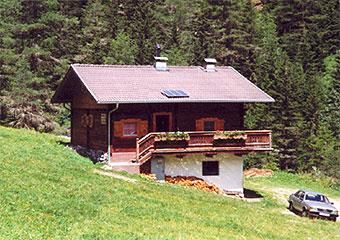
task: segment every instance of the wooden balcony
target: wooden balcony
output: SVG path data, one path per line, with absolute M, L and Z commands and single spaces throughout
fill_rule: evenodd
M 137 139 L 136 150 L 136 161 L 140 164 L 150 159 L 153 155 L 174 154 L 206 153 L 231 152 L 241 154 L 249 152 L 259 152 L 270 151 L 272 150 L 271 135 L 271 131 L 267 130 L 250 130 L 246 131 L 242 131 L 237 137 L 234 133 L 238 131 L 224 131 L 221 138 L 221 132 L 185 132 L 185 137 L 180 140 L 162 140 L 159 136 L 166 133 L 150 133 L 140 139 Z

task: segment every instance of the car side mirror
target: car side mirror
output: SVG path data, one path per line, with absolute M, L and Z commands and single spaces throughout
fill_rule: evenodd
M 334 202 L 329 203 L 332 205 L 334 205 Z

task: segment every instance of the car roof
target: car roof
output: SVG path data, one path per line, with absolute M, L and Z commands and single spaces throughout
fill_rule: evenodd
M 324 194 L 317 192 L 312 191 L 303 189 L 298 190 L 301 191 L 302 191 L 308 194 L 319 195 L 324 195 Z

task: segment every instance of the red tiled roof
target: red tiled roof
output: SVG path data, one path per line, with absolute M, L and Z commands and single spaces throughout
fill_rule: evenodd
M 72 64 L 70 70 L 76 74 L 96 101 L 100 104 L 117 103 L 160 103 L 183 102 L 272 102 L 275 100 L 248 80 L 232 67 L 216 67 L 217 72 L 207 72 L 201 67 L 192 66 L 182 67 L 175 66 L 169 67 L 169 71 L 158 71 L 152 66 L 103 65 L 92 65 Z M 190 96 L 187 98 L 168 98 L 160 93 L 165 89 L 169 89 L 182 90 Z M 51 101 L 55 102 L 63 102 L 60 93 L 67 90 L 62 84 Z M 74 81 L 74 78 L 68 78 L 66 73 L 64 81 Z

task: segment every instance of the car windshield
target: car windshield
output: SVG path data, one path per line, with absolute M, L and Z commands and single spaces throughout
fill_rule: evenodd
M 327 197 L 324 196 L 319 194 L 313 194 L 307 193 L 309 194 L 306 194 L 305 200 L 314 201 L 320 202 L 324 202 L 328 203 L 329 202 L 327 198 Z

